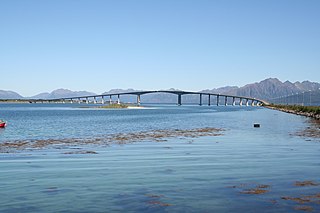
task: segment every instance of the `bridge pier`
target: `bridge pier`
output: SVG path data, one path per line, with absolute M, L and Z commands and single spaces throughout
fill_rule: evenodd
M 181 100 L 181 96 L 183 95 L 179 94 L 178 95 L 178 106 L 181 106 L 182 105 Z
M 107 101 L 107 96 L 109 96 L 109 104 L 115 103 L 120 104 L 120 95 L 137 95 L 137 104 L 140 105 L 141 99 L 141 95 L 153 93 L 168 93 L 177 95 L 178 101 L 177 99 L 178 105 L 182 105 L 182 95 L 200 95 L 199 105 L 201 106 L 203 105 L 203 97 L 208 95 L 208 103 L 204 103 L 209 105 L 207 106 L 211 106 L 211 96 L 216 96 L 216 105 L 219 106 L 221 101 L 221 105 L 227 106 L 229 104 L 234 106 L 239 103 L 240 106 L 244 105 L 249 106 L 249 105 L 254 106 L 260 106 L 264 104 L 269 104 L 262 100 L 250 97 L 236 96 L 224 94 L 207 93 L 201 92 L 176 91 L 168 91 L 160 90 L 158 91 L 144 91 L 120 93 L 107 94 L 83 96 L 79 97 L 79 96 L 65 98 L 55 99 L 33 99 L 27 100 L 23 99 L 22 101 L 27 101 L 31 103 L 71 103 L 78 102 L 79 104 L 84 103 L 88 104 L 92 102 L 92 103 L 96 104 L 100 103 L 99 98 L 101 98 L 101 104 L 105 104 Z M 112 100 L 112 96 L 116 96 L 119 98 L 116 100 Z M 224 102 L 220 100 L 220 97 L 224 98 Z M 3 99 L 2 101 L 8 101 Z M 232 97 L 232 102 L 231 100 Z
M 140 106 L 141 100 L 140 94 L 138 94 L 137 97 L 137 105 Z

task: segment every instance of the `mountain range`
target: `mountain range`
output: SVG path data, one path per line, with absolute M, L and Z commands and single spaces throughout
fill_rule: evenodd
M 288 96 L 299 93 L 310 91 L 319 91 L 320 87 L 320 83 L 307 81 L 299 82 L 298 81 L 293 83 L 289 81 L 282 82 L 276 78 L 269 78 L 262 81 L 245 85 L 241 87 L 235 86 L 228 86 L 219 88 L 202 90 L 198 92 L 207 92 L 224 94 L 229 95 L 245 96 L 257 98 L 265 100 L 270 100 L 278 98 L 284 96 Z M 73 91 L 66 89 L 57 89 L 50 93 L 46 92 L 30 97 L 23 97 L 19 94 L 12 91 L 8 91 L 0 90 L 0 99 L 20 99 L 24 98 L 39 99 L 48 99 L 63 98 L 79 96 L 83 96 L 96 95 L 95 93 L 86 91 Z M 148 94 L 141 97 L 143 102 L 157 102 L 160 100 L 167 103 L 176 102 L 176 96 L 171 94 Z M 124 90 L 122 89 L 113 89 L 102 94 L 107 94 L 125 92 L 130 92 L 137 91 L 139 90 L 129 89 Z M 186 101 L 191 103 L 199 99 L 191 95 L 182 98 Z M 134 102 L 135 97 L 127 97 L 125 101 Z M 169 90 L 175 90 L 174 88 Z
M 264 80 L 257 83 L 248 84 L 242 87 L 224 87 L 216 89 L 208 90 L 204 90 L 207 92 L 219 93 L 224 94 L 241 96 L 252 97 L 261 99 L 265 100 L 269 100 L 284 96 L 289 96 L 294 94 L 299 93 L 310 91 L 315 91 L 320 89 L 320 84 L 316 82 L 305 81 L 301 82 L 298 81 L 293 83 L 289 81 L 282 82 L 276 78 L 269 78 Z

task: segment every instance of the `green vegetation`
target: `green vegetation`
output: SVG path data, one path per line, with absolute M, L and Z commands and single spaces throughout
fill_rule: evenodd
M 272 108 L 282 109 L 285 110 L 289 110 L 302 113 L 310 113 L 316 115 L 320 115 L 320 106 L 307 106 L 291 105 L 273 105 L 273 104 L 269 106 Z
M 99 107 L 100 108 L 114 109 L 115 107 L 116 109 L 123 108 L 127 108 L 130 106 L 125 104 L 120 103 L 122 104 L 112 103 L 114 104 L 106 105 Z

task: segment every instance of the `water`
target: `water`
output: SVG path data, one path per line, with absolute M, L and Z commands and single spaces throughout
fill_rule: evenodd
M 296 212 L 295 208 L 310 206 L 315 212 L 320 211 L 319 204 L 311 202 L 301 204 L 291 200 L 281 199 L 285 196 L 298 197 L 304 195 L 313 195 L 320 192 L 320 186 L 294 187 L 296 181 L 312 180 L 320 183 L 320 160 L 319 156 L 320 146 L 318 139 L 311 139 L 295 136 L 295 132 L 308 127 L 308 118 L 257 107 L 159 106 L 149 106 L 144 109 L 133 109 L 111 110 L 87 108 L 78 108 L 80 105 L 2 104 L 0 108 L 0 118 L 9 121 L 8 128 L 0 130 L 0 143 L 17 140 L 40 139 L 62 139 L 102 137 L 111 134 L 162 129 L 190 129 L 208 127 L 224 128 L 223 136 L 191 138 L 171 138 L 164 142 L 145 141 L 121 145 L 104 146 L 98 145 L 73 145 L 61 147 L 48 147 L 37 150 L 24 150 L 11 153 L 0 153 L 0 212 L 258 212 Z M 255 188 L 259 185 L 267 185 L 268 192 L 263 194 L 242 194 L 245 190 Z M 92 150 L 99 154 L 63 154 L 71 150 Z M 253 128 L 254 122 L 260 123 L 262 128 Z

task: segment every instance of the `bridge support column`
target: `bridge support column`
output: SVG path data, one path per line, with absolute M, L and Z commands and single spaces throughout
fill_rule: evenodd
M 89 101 L 87 96 L 86 99 L 86 104 L 89 104 Z
M 102 96 L 101 99 L 101 104 L 104 104 L 105 103 L 104 98 L 104 96 Z
M 225 96 L 225 106 L 227 106 L 227 97 L 229 96 Z
M 212 105 L 211 104 L 211 95 L 209 93 L 208 98 L 208 106 Z
M 72 105 L 73 101 L 73 100 L 72 97 L 70 102 Z
M 252 100 L 251 105 L 252 106 L 256 105 L 254 104 L 254 100 Z
M 202 106 L 202 94 L 200 94 L 200 101 L 199 105 Z
M 139 93 L 137 96 L 137 105 L 140 106 L 141 101 L 141 97 Z
M 249 106 L 249 101 L 250 100 L 246 99 L 246 106 Z
M 112 96 L 110 94 L 109 99 L 109 103 L 111 106 L 112 102 Z
M 217 95 L 217 101 L 216 105 L 219 106 L 219 99 L 220 95 Z
M 65 99 L 62 99 L 62 103 L 65 104 Z
M 182 105 L 181 100 L 181 96 L 183 95 L 179 94 L 178 95 L 178 106 L 181 106 Z
M 120 104 L 120 95 L 118 95 L 117 102 L 117 104 Z
M 242 106 L 243 102 L 243 100 L 244 99 L 240 98 L 239 106 Z
M 78 98 L 78 103 L 81 104 L 81 100 L 82 99 Z
M 232 105 L 235 106 L 236 102 L 235 104 L 235 97 L 233 97 L 233 101 Z
M 94 104 L 97 104 L 96 97 L 94 97 Z

